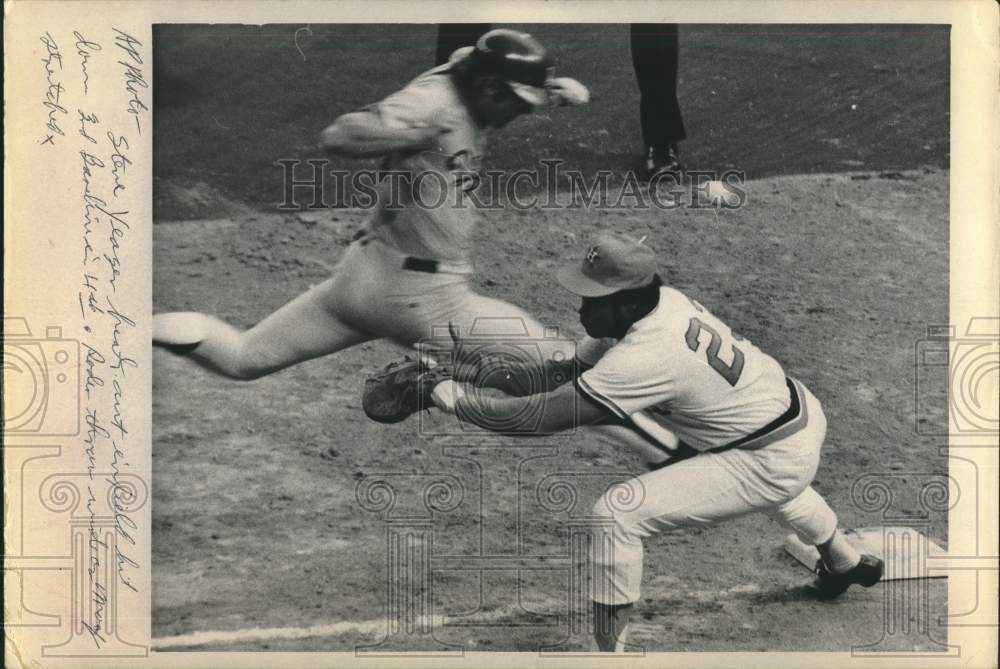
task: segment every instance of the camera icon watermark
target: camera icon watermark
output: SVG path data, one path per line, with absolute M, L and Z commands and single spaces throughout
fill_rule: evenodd
M 18 434 L 34 436 L 65 436 L 78 434 L 80 427 L 80 344 L 77 340 L 62 338 L 62 328 L 55 326 L 46 327 L 44 337 L 34 337 L 25 318 L 4 316 L 3 321 L 2 346 L 2 361 L 4 385 L 3 402 L 3 433 L 7 435 Z
M 432 337 L 419 342 L 418 348 L 437 352 L 437 363 L 451 366 L 454 379 L 461 383 L 468 397 L 466 420 L 443 421 L 429 412 L 421 411 L 419 431 L 424 436 L 460 435 L 485 429 L 497 433 L 542 436 L 541 428 L 546 409 L 547 393 L 574 379 L 578 371 L 575 340 L 561 336 L 557 327 L 545 327 L 540 333 L 519 317 L 482 317 L 476 319 L 466 333 L 452 325 L 432 328 Z M 503 397 L 523 398 L 515 412 L 499 416 L 490 413 L 491 400 Z
M 958 436 L 995 435 L 1000 433 L 1000 405 L 996 393 L 1000 383 L 1000 318 L 977 317 L 970 319 L 963 335 L 958 336 L 954 325 L 928 327 L 928 336 L 915 344 L 915 429 L 918 434 L 930 436 Z

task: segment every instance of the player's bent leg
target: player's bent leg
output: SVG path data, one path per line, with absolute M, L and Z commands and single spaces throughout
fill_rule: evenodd
M 253 380 L 307 360 L 335 352 L 373 338 L 370 334 L 357 330 L 344 322 L 325 305 L 324 292 L 332 289 L 335 279 L 331 279 L 292 300 L 248 330 L 242 331 L 212 316 L 189 312 L 167 313 L 154 316 L 154 344 L 183 355 L 205 368 L 224 376 L 239 380 Z
M 468 290 L 448 316 L 448 320 L 458 326 L 461 336 L 478 339 L 496 338 L 500 342 L 516 342 L 528 341 L 537 342 L 543 346 L 543 352 L 552 352 L 565 349 L 573 343 L 567 337 L 558 337 L 558 331 L 555 327 L 545 325 L 524 309 L 509 302 L 485 296 Z
M 778 504 L 791 520 L 796 513 L 807 514 L 817 525 L 813 532 L 830 532 L 821 523 L 830 521 L 819 517 L 819 507 L 809 510 L 803 507 L 816 501 L 804 490 L 814 473 L 819 450 L 806 453 L 790 467 L 772 466 L 770 455 L 762 456 L 764 449 L 757 451 L 731 450 L 718 453 L 703 453 L 636 477 L 621 486 L 613 486 L 595 504 L 592 514 L 604 520 L 596 525 L 592 562 L 595 569 L 593 601 L 607 605 L 619 605 L 636 602 L 640 596 L 643 560 L 643 540 L 653 534 L 679 528 L 710 525 L 757 511 L 772 511 Z M 782 452 L 795 450 L 796 445 L 790 443 L 778 449 Z M 825 428 L 820 422 L 816 430 Z M 776 460 L 785 460 L 776 453 Z
M 850 544 L 839 529 L 836 515 L 824 499 L 809 485 L 814 477 L 826 431 L 826 420 L 819 402 L 808 390 L 803 390 L 810 423 L 799 433 L 762 450 L 758 462 L 763 479 L 784 481 L 787 490 L 794 490 L 797 481 L 802 483 L 802 489 L 774 506 L 769 512 L 782 526 L 793 531 L 805 544 L 816 546 L 821 558 L 817 571 L 816 588 L 822 598 L 833 598 L 845 591 L 852 583 L 870 587 L 881 579 L 884 566 L 881 560 L 871 555 L 863 555 Z
M 883 560 L 871 555 L 863 555 L 852 545 L 838 528 L 836 515 L 822 497 L 810 487 L 788 502 L 777 507 L 772 513 L 782 526 L 793 531 L 805 543 L 816 547 L 820 555 L 820 561 L 816 567 L 817 578 L 814 587 L 821 599 L 832 599 L 843 593 L 852 583 L 870 587 L 880 581 L 884 572 Z
M 152 337 L 154 346 L 159 346 L 178 354 L 184 354 L 190 351 L 206 337 L 206 333 L 213 329 L 212 317 L 196 312 L 171 312 L 153 315 L 153 332 Z
M 812 487 L 808 487 L 799 494 L 788 501 L 774 507 L 769 513 L 782 527 L 794 531 L 801 540 L 810 545 L 817 545 L 826 541 L 833 535 L 837 527 L 837 519 L 835 513 L 822 497 Z
M 633 604 L 639 600 L 643 566 L 643 540 L 652 534 L 682 527 L 703 526 L 745 514 L 770 504 L 769 500 L 757 494 L 754 488 L 747 486 L 741 470 L 731 463 L 742 456 L 734 450 L 720 454 L 703 454 L 648 473 L 611 487 L 594 505 L 591 515 L 600 519 L 595 524 L 591 561 L 594 572 L 592 597 L 596 611 L 608 612 L 596 606 L 612 607 Z M 608 646 L 611 638 L 602 636 L 595 626 L 595 638 L 600 646 Z M 614 629 L 624 629 L 619 619 Z
M 640 595 L 639 588 L 642 576 L 643 552 L 642 536 L 628 527 L 618 523 L 614 516 L 597 524 L 592 541 L 591 565 L 594 570 L 591 597 L 593 604 L 593 636 L 600 652 L 624 652 L 630 614 Z M 607 514 L 608 500 L 604 497 L 595 507 L 595 513 Z M 625 485 L 633 484 L 634 479 Z
M 474 340 L 479 351 L 484 355 L 512 356 L 514 360 L 521 356 L 526 356 L 525 361 L 538 362 L 572 360 L 575 354 L 575 343 L 572 338 L 560 334 L 558 328 L 544 324 L 522 308 L 511 303 L 481 295 L 469 289 L 448 315 L 448 320 L 457 327 L 462 338 Z M 457 369 L 456 376 L 459 380 L 474 382 L 481 386 L 497 388 L 515 395 L 533 394 L 545 390 L 534 383 L 525 383 L 524 379 L 511 378 L 500 372 L 469 378 L 464 375 L 474 373 L 474 370 Z M 496 345 L 490 345 L 489 340 L 496 340 Z
M 611 605 L 593 601 L 593 634 L 599 650 L 603 652 L 624 652 L 627 638 L 629 617 L 633 604 Z
M 610 452 L 625 446 L 644 461 L 649 469 L 655 469 L 661 467 L 672 457 L 677 455 L 682 444 L 676 435 L 663 428 L 661 430 L 662 442 L 652 439 L 637 429 L 622 421 L 614 420 L 587 426 L 586 430 L 596 436 L 602 445 L 608 445 Z

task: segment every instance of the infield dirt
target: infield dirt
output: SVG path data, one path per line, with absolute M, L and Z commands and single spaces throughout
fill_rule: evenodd
M 690 137 L 681 147 L 689 169 L 746 171 L 748 200 L 741 209 L 538 209 L 485 211 L 478 235 L 476 289 L 517 304 L 569 336 L 580 335 L 575 300 L 553 285 L 552 270 L 581 253 L 594 233 L 609 228 L 646 239 L 662 259 L 663 275 L 777 359 L 821 399 L 830 427 L 815 485 L 837 511 L 843 528 L 882 525 L 883 515 L 853 498 L 852 487 L 866 473 L 892 476 L 897 511 L 919 511 L 922 481 L 949 471 L 939 440 L 916 428 L 946 421 L 944 400 L 917 405 L 916 351 L 929 326 L 948 322 L 948 32 L 934 26 L 684 26 L 681 35 L 680 95 Z M 390 427 L 368 421 L 359 407 L 364 376 L 404 352 L 379 340 L 249 383 L 222 380 L 158 350 L 154 356 L 153 535 L 153 637 L 178 650 L 349 650 L 385 636 L 387 591 L 400 575 L 387 571 L 388 518 L 362 507 L 356 486 L 367 477 L 403 472 L 402 493 L 413 493 L 425 474 L 451 474 L 462 481 L 462 495 L 452 510 L 434 514 L 432 556 L 474 556 L 491 547 L 536 560 L 517 577 L 495 571 L 439 571 L 432 585 L 435 615 L 473 612 L 483 627 L 435 627 L 437 639 L 475 650 L 589 649 L 588 630 L 566 628 L 566 573 L 536 567 L 565 553 L 567 513 L 541 509 L 536 484 L 551 472 L 575 472 L 576 512 L 586 512 L 610 478 L 645 470 L 635 454 L 584 431 L 558 438 L 516 441 L 477 436 L 427 437 L 446 420 L 433 412 Z M 276 159 L 317 157 L 313 138 L 336 116 L 387 96 L 432 62 L 433 26 L 311 26 L 159 26 L 155 33 L 154 311 L 199 310 L 246 328 L 329 274 L 368 213 L 351 209 L 275 214 L 283 183 Z M 889 601 L 884 587 L 853 589 L 835 603 L 820 602 L 805 588 L 812 576 L 781 550 L 782 533 L 771 520 L 756 514 L 713 528 L 676 532 L 647 540 L 643 592 L 630 641 L 651 650 L 846 650 L 881 640 Z M 632 169 L 640 153 L 636 91 L 628 55 L 627 26 L 529 26 L 557 55 L 557 74 L 577 77 L 592 88 L 592 105 L 521 118 L 491 141 L 486 167 L 515 170 L 552 156 L 585 173 Z M 911 632 L 889 638 L 890 648 L 936 650 L 945 638 L 946 581 L 925 581 L 929 605 L 911 611 Z M 947 543 L 946 511 L 920 519 L 934 540 Z M 421 500 L 401 494 L 391 518 L 423 510 Z M 413 651 L 440 647 L 417 634 L 402 644 Z M 218 631 L 239 633 L 208 642 L 188 635 Z M 330 166 L 354 169 L 368 164 L 341 160 Z M 287 634 L 250 632 L 279 627 Z
M 569 516 L 539 511 L 533 486 L 548 472 L 640 473 L 641 460 L 583 430 L 572 436 L 531 441 L 421 436 L 419 426 L 440 427 L 441 416 L 424 416 L 391 427 L 369 422 L 359 407 L 364 375 L 404 352 L 382 340 L 307 363 L 250 384 L 218 379 L 171 355 L 156 354 L 154 406 L 154 638 L 210 630 L 287 627 L 374 620 L 385 614 L 387 521 L 359 505 L 355 488 L 362 477 L 388 472 L 453 473 L 465 483 L 464 500 L 454 511 L 435 515 L 435 552 L 476 555 L 479 518 L 520 509 L 525 517 L 519 532 L 491 537 L 491 541 L 515 542 L 532 555 L 559 555 L 566 542 L 558 523 Z M 572 336 L 583 334 L 575 320 L 576 301 L 553 285 L 550 273 L 603 228 L 643 236 L 662 258 L 665 278 L 694 297 L 779 360 L 821 398 L 831 426 L 815 486 L 838 511 L 843 528 L 881 524 L 881 514 L 860 510 L 851 487 L 866 472 L 922 475 L 947 472 L 947 459 L 914 429 L 914 350 L 930 325 L 947 321 L 947 172 L 929 169 L 882 178 L 871 174 L 776 177 L 748 183 L 748 206 L 739 210 L 485 212 L 476 259 L 479 291 L 515 302 Z M 882 588 L 853 590 L 836 603 L 820 603 L 804 588 L 811 575 L 781 551 L 781 530 L 764 516 L 749 516 L 712 529 L 677 532 L 647 540 L 645 587 L 633 640 L 651 650 L 843 650 L 880 639 L 884 612 Z M 243 220 L 165 222 L 155 227 L 157 310 L 202 310 L 247 327 L 327 275 L 366 215 L 359 211 L 337 211 L 314 218 L 261 214 Z M 508 593 L 522 586 L 521 610 L 493 611 L 492 628 L 445 630 L 440 638 L 480 649 L 529 650 L 560 641 L 562 628 L 504 626 L 539 620 L 527 612 L 559 612 L 559 578 L 544 575 L 483 585 Z M 206 649 L 347 650 L 378 636 L 351 629 L 343 634 L 301 640 L 260 639 L 201 646 Z M 443 613 L 475 609 L 473 576 L 449 576 L 434 586 Z M 576 512 L 588 510 L 608 478 L 580 475 Z M 558 450 L 515 475 L 511 453 L 546 444 Z M 477 450 L 481 468 L 444 450 L 459 444 L 494 444 L 500 442 L 520 448 Z M 930 582 L 932 622 L 945 613 L 945 581 Z M 941 543 L 947 538 L 945 512 L 932 516 L 932 536 Z M 895 503 L 918 509 L 918 490 L 905 488 Z M 569 649 L 587 650 L 588 637 L 577 634 L 566 641 Z M 481 495 L 494 501 L 496 508 L 479 508 Z

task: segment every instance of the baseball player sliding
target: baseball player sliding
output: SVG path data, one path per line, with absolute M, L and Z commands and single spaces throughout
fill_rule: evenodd
M 517 325 L 534 337 L 543 337 L 543 326 L 518 306 L 476 294 L 468 285 L 473 272 L 469 256 L 478 213 L 458 191 L 475 187 L 474 173 L 480 169 L 487 130 L 500 128 L 540 105 L 572 105 L 585 103 L 590 95 L 582 85 L 570 78 L 552 78 L 552 61 L 542 46 L 529 35 L 509 30 L 494 30 L 482 36 L 475 46 L 457 50 L 449 63 L 428 71 L 382 101 L 338 118 L 321 136 L 321 146 L 331 153 L 353 157 L 385 156 L 383 169 L 417 175 L 431 171 L 442 178 L 413 179 L 420 191 L 391 193 L 392 183 L 380 182 L 378 205 L 364 232 L 351 244 L 332 277 L 277 310 L 245 332 L 211 316 L 192 312 L 161 313 L 153 317 L 153 343 L 229 378 L 249 380 L 376 338 L 389 338 L 406 347 L 432 335 L 431 326 L 452 321 L 468 327 L 479 317 L 491 317 L 480 324 Z M 436 208 L 420 205 L 439 202 L 447 203 Z
M 595 530 L 594 636 L 601 651 L 623 650 L 630 610 L 639 598 L 643 563 L 643 537 L 676 528 L 708 525 L 755 511 L 767 512 L 820 552 L 815 589 L 822 598 L 837 597 L 852 584 L 870 587 L 882 579 L 883 561 L 869 555 L 860 555 L 838 529 L 835 513 L 810 485 L 817 470 L 827 424 L 820 402 L 800 381 L 787 377 L 777 361 L 737 334 L 697 302 L 660 281 L 653 252 L 642 244 L 604 234 L 586 253 L 582 263 L 562 269 L 556 278 L 565 289 L 583 298 L 579 318 L 588 336 L 578 348 L 577 362 L 543 363 L 563 365 L 561 378 L 576 380 L 535 395 L 490 397 L 452 379 L 442 364 L 419 376 L 398 371 L 383 378 L 384 384 L 407 383 L 416 391 L 394 393 L 414 411 L 430 404 L 482 428 L 529 436 L 557 432 L 578 425 L 612 424 L 640 435 L 674 455 L 660 466 L 626 483 L 643 500 L 636 508 L 622 509 L 612 487 L 595 505 L 594 516 L 611 516 L 613 522 Z M 457 365 L 485 365 L 474 353 L 467 357 L 455 331 Z M 507 374 L 533 374 L 550 380 L 561 376 L 522 366 L 507 366 Z

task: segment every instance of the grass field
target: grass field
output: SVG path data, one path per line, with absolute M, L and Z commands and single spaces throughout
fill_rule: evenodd
M 948 318 L 948 34 L 937 27 L 686 26 L 682 31 L 680 93 L 689 133 L 683 155 L 691 168 L 746 170 L 749 201 L 741 210 L 487 210 L 478 234 L 476 289 L 514 302 L 576 336 L 575 301 L 553 289 L 550 274 L 599 230 L 610 228 L 647 239 L 663 260 L 663 275 L 776 358 L 820 397 L 831 426 L 815 486 L 834 506 L 844 527 L 881 525 L 883 513 L 858 504 L 851 487 L 866 474 L 891 476 L 900 509 L 919 510 L 922 483 L 949 469 L 938 440 L 918 433 L 916 409 L 913 352 L 929 326 Z M 436 414 L 388 427 L 367 421 L 359 407 L 363 376 L 401 352 L 381 340 L 295 367 L 248 385 L 221 379 L 158 351 L 154 361 L 153 637 L 161 650 L 351 650 L 386 636 L 388 596 L 425 554 L 438 566 L 427 588 L 435 607 L 385 649 L 535 650 L 547 646 L 586 651 L 589 634 L 568 624 L 564 557 L 572 511 L 550 512 L 538 505 L 537 482 L 559 472 L 576 478 L 577 510 L 587 509 L 610 477 L 643 471 L 637 457 L 587 432 L 518 445 L 482 435 L 436 438 L 417 428 L 444 425 Z M 156 32 L 156 113 L 154 310 L 201 310 L 247 327 L 327 275 L 367 216 L 363 210 L 335 210 L 303 218 L 269 211 L 281 194 L 277 157 L 315 157 L 314 137 L 333 118 L 393 91 L 431 63 L 434 29 L 427 26 L 313 26 L 294 40 L 296 26 L 161 26 Z M 878 641 L 886 618 L 887 586 L 852 592 L 834 603 L 819 603 L 804 587 L 811 575 L 780 550 L 781 532 L 765 517 L 751 515 L 714 528 L 659 535 L 646 542 L 646 572 L 632 640 L 649 650 L 845 650 Z M 584 80 L 595 94 L 590 107 L 519 120 L 493 138 L 488 167 L 515 168 L 548 157 L 562 157 L 570 169 L 632 169 L 639 150 L 637 95 L 628 55 L 626 26 L 529 26 L 558 55 L 558 72 Z M 445 474 L 462 481 L 462 498 L 428 520 L 433 545 L 417 542 L 399 572 L 387 558 L 387 542 L 406 516 L 422 514 L 421 482 Z M 937 650 L 945 635 L 946 583 L 925 581 L 928 606 L 884 647 L 900 650 Z M 403 474 L 396 508 L 377 513 L 357 495 L 359 480 Z M 947 513 L 933 512 L 921 523 L 936 541 L 947 540 Z M 522 571 L 483 568 L 490 556 L 525 560 Z
M 688 168 L 721 171 L 736 168 L 753 180 L 772 175 L 948 166 L 948 28 L 939 26 L 767 26 L 693 25 L 682 28 L 678 92 L 690 139 L 681 145 Z M 381 99 L 433 65 L 434 26 L 386 25 L 158 26 L 154 43 L 155 155 L 154 174 L 160 185 L 156 217 L 172 219 L 187 211 L 172 201 L 164 185 L 207 184 L 228 198 L 266 208 L 281 201 L 282 176 L 275 160 L 317 158 L 317 134 L 340 115 Z M 635 169 L 641 150 L 637 90 L 629 54 L 627 25 L 520 25 L 543 41 L 557 57 L 557 74 L 576 77 L 590 87 L 594 98 L 588 107 L 522 118 L 491 140 L 486 167 L 511 171 L 547 158 L 562 158 L 569 170 Z M 334 159 L 332 167 L 359 165 Z

